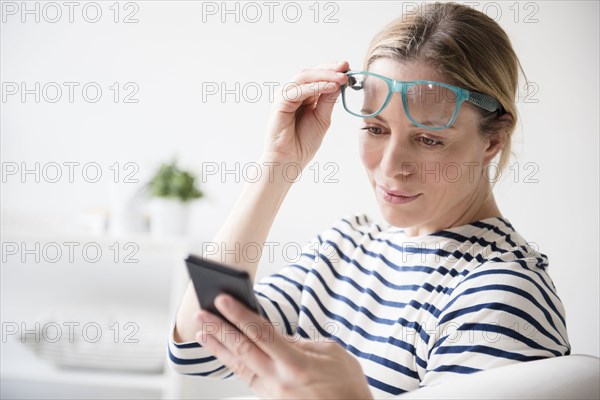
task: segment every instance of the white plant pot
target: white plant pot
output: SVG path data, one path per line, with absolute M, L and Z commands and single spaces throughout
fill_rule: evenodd
M 184 236 L 187 232 L 187 224 L 189 217 L 189 204 L 177 200 L 162 198 L 154 198 L 151 203 L 150 212 L 151 219 L 150 224 L 150 231 L 152 236 L 159 238 L 178 236 Z

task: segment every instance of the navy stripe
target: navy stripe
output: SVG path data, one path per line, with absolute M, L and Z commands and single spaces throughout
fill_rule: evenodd
M 198 342 L 194 342 L 182 344 L 178 344 L 173 341 L 170 342 L 177 348 L 181 349 L 198 348 L 202 347 Z
M 296 268 L 305 273 L 309 272 L 307 268 L 304 268 L 304 266 L 299 264 L 290 264 L 287 266 L 291 267 Z M 308 257 L 313 261 L 317 258 L 311 254 L 305 253 L 302 253 L 302 255 Z
M 470 346 L 442 346 L 437 348 L 434 354 L 460 354 L 466 352 L 474 352 L 489 355 L 495 357 L 499 357 L 523 362 L 532 361 L 548 358 L 541 356 L 528 356 L 513 352 L 506 351 L 493 347 L 482 345 L 474 345 Z
M 410 271 L 425 272 L 429 273 L 438 272 L 443 275 L 449 273 L 453 276 L 456 276 L 460 274 L 465 275 L 469 271 L 464 271 L 460 273 L 454 269 L 448 270 L 442 266 L 435 267 L 418 265 L 419 266 L 410 266 L 398 265 L 390 261 L 386 257 L 379 253 L 367 251 L 364 246 L 357 246 L 353 239 L 339 231 L 338 229 L 334 228 L 334 230 L 341 234 L 343 238 L 349 240 L 355 249 L 360 248 L 363 253 L 372 257 L 380 259 L 387 265 L 397 271 Z M 387 240 L 372 237 L 369 232 L 368 235 L 371 241 L 375 241 L 387 244 L 390 247 L 403 251 L 402 247 L 394 244 Z M 326 243 L 334 246 L 340 255 L 342 253 L 336 243 L 328 240 Z M 444 251 L 442 255 L 438 254 L 440 256 L 444 258 L 452 254 Z M 435 253 L 435 250 L 427 249 L 425 250 Z M 320 243 L 323 244 L 323 240 L 319 238 Z M 413 246 L 407 249 L 414 249 Z M 467 257 L 473 257 L 467 254 Z M 458 256 L 457 261 L 461 258 Z
M 519 288 L 510 285 L 502 284 L 491 284 L 487 285 L 474 287 L 465 290 L 454 298 L 442 309 L 442 313 L 463 296 L 484 291 L 504 291 L 513 293 L 522 297 L 528 300 L 538 308 L 544 315 L 552 327 L 556 330 L 556 328 L 548 311 L 529 293 Z M 440 319 L 439 323 L 444 323 L 449 314 Z
M 416 291 L 422 288 L 429 289 L 430 292 L 436 288 L 426 282 L 421 286 L 413 284 L 411 285 L 398 285 L 390 282 L 384 277 L 375 269 L 368 269 L 360 265 L 355 259 L 351 259 L 340 251 L 337 247 L 335 243 L 328 241 L 325 243 L 327 243 L 335 247 L 338 254 L 343 260 L 350 264 L 354 265 L 362 272 L 366 275 L 374 276 L 381 282 L 385 285 L 394 289 L 399 290 L 407 290 Z M 453 290 L 448 288 L 441 287 L 440 291 L 445 292 Z M 321 258 L 327 257 L 320 254 Z M 382 260 L 386 257 L 381 256 Z
M 184 373 L 182 374 L 193 376 L 208 376 L 214 373 L 224 369 L 226 368 L 225 365 L 223 365 L 219 367 L 210 371 L 205 372 L 193 373 Z
M 556 296 L 555 289 L 556 288 L 551 288 L 549 284 L 544 277 L 540 272 L 530 268 L 526 261 L 521 259 L 514 259 L 516 260 L 512 260 L 509 262 L 517 263 L 524 269 L 536 274 L 541 281 L 548 290 Z M 504 260 L 499 260 L 499 262 L 503 262 L 506 263 L 506 261 Z M 496 260 L 491 260 L 494 261 Z
M 303 285 L 290 278 L 289 278 L 278 273 L 275 273 L 271 275 L 267 278 L 279 278 L 293 284 L 295 286 L 301 291 L 303 286 Z M 257 284 L 263 285 L 268 283 L 262 282 L 257 282 Z
M 308 258 L 311 262 L 315 260 L 315 254 L 313 253 L 301 253 L 300 258 L 300 259 L 303 257 Z M 309 270 L 300 264 L 295 263 L 293 264 L 289 264 L 289 266 L 298 268 L 304 272 L 306 272 Z
M 329 339 L 333 339 L 352 353 L 358 357 L 367 359 L 408 376 L 413 378 L 418 379 L 418 373 L 409 368 L 398 363 L 380 356 L 370 353 L 362 352 L 355 347 L 345 342 L 337 336 L 333 335 L 322 328 L 318 323 L 310 311 L 306 307 L 302 306 L 301 310 L 311 321 L 320 334 Z M 351 326 L 346 320 L 340 317 L 341 320 L 345 321 L 345 325 L 347 324 Z M 360 327 L 354 331 L 364 332 Z
M 496 325 L 483 323 L 465 323 L 460 326 L 457 330 L 464 331 L 472 330 L 490 332 L 498 334 L 507 336 L 519 341 L 529 346 L 529 347 L 549 352 L 555 356 L 559 356 L 563 355 L 558 351 L 544 347 L 539 344 L 535 341 L 526 337 L 515 331 L 511 329 Z
M 292 329 L 284 313 L 281 309 L 278 303 L 272 300 L 268 297 L 262 293 L 258 292 L 257 291 L 257 295 L 266 299 L 271 302 L 271 303 L 276 309 L 279 313 L 283 321 L 288 335 L 292 335 L 293 334 Z M 266 316 L 266 311 L 265 314 Z
M 216 357 L 212 356 L 202 357 L 203 358 L 188 359 L 184 359 L 176 357 L 171 351 L 171 350 L 168 346 L 168 354 L 171 361 L 176 364 L 181 365 L 185 365 L 200 364 L 216 360 Z
M 562 343 L 554 336 L 549 332 L 533 317 L 531 315 L 520 309 L 503 303 L 495 303 L 483 303 L 453 311 L 445 315 L 442 319 L 439 324 L 442 324 L 446 322 L 451 321 L 459 316 L 479 311 L 483 309 L 488 309 L 502 311 L 515 315 L 525 320 L 543 334 L 560 346 L 569 347 Z
M 530 268 L 525 260 L 519 259 L 509 260 L 509 261 L 496 257 L 489 259 L 483 259 L 482 261 L 479 259 L 480 255 L 476 259 L 482 263 L 478 265 L 472 270 L 475 270 L 486 262 L 495 262 L 503 264 L 512 263 L 516 263 L 524 269 L 537 275 L 537 276 L 547 289 L 553 294 L 558 297 L 555 292 L 555 288 L 551 288 L 544 278 L 540 272 Z M 458 287 L 462 282 L 457 285 Z
M 309 339 L 310 337 L 304 330 L 301 326 L 298 326 L 296 331 L 301 337 L 305 339 Z
M 480 276 L 494 274 L 505 274 L 510 275 L 517 276 L 530 282 L 536 287 L 546 302 L 563 324 L 564 325 L 566 324 L 565 320 L 552 301 L 545 290 L 536 282 L 530 277 L 522 273 L 510 270 L 502 269 L 493 269 L 491 270 L 487 270 L 476 272 L 466 277 L 459 285 L 466 281 Z
M 421 326 L 421 325 L 415 322 L 411 322 L 401 317 L 395 320 L 382 318 L 376 316 L 364 306 L 359 306 L 347 297 L 336 293 L 328 286 L 324 278 L 315 269 L 310 272 L 315 275 L 325 290 L 331 297 L 343 302 L 356 311 L 365 315 L 370 319 L 376 322 L 388 325 L 393 325 L 397 323 L 404 327 L 408 327 L 414 329 L 421 337 L 425 342 L 429 342 L 429 335 Z M 379 303 L 390 306 L 403 308 L 408 303 L 402 303 L 384 300 L 373 292 L 373 295 L 380 299 Z M 362 288 L 362 292 L 367 291 L 371 289 Z M 310 292 L 315 298 L 316 296 L 315 292 Z M 311 288 L 307 287 L 307 291 Z
M 366 235 L 365 234 L 365 232 L 364 232 L 357 227 L 345 218 L 341 218 L 341 220 L 340 221 L 348 225 L 348 227 L 354 231 L 354 232 L 358 233 L 362 236 Z M 362 226 L 364 225 L 360 225 L 358 226 Z
M 348 277 L 340 275 L 333 267 L 329 259 L 325 256 L 321 255 L 321 258 L 329 268 L 333 275 L 339 280 L 347 282 L 357 289 L 358 291 L 369 294 L 376 301 L 381 304 L 385 304 L 385 301 L 380 297 L 371 289 L 365 288 L 361 285 L 357 283 L 352 279 Z M 429 303 L 424 303 L 422 304 L 415 300 L 411 300 L 408 304 L 409 305 L 416 309 L 423 309 L 429 312 L 436 317 L 441 313 L 436 307 Z M 405 303 L 397 303 L 400 304 L 407 304 Z
M 503 254 L 507 253 L 514 254 L 515 252 L 498 247 L 496 242 L 490 242 L 484 239 L 473 236 L 469 238 L 454 232 L 444 230 L 431 234 L 431 236 L 438 236 L 453 239 L 461 244 L 467 242 L 474 244 L 477 243 L 484 247 L 489 247 L 493 250 Z M 462 253 L 457 250 L 451 254 L 457 261 L 464 258 L 468 261 L 475 259 L 481 263 L 489 261 L 507 262 L 497 257 L 486 259 L 479 254 L 475 257 L 467 253 Z M 368 236 L 373 241 L 383 242 L 387 244 L 391 247 L 402 251 L 403 248 L 383 239 L 375 238 L 369 233 Z M 537 257 L 536 267 L 544 269 L 547 267 L 547 256 L 545 260 Z M 333 229 L 341 234 L 344 239 L 349 240 L 352 245 L 356 248 L 358 247 L 352 238 L 344 234 L 334 227 Z M 547 288 L 553 291 L 545 280 L 538 271 L 532 271 L 537 274 Z M 523 260 L 511 260 L 519 263 L 525 269 L 531 270 Z M 492 227 L 492 225 L 481 223 L 484 226 Z M 344 219 L 341 220 L 350 225 L 350 223 Z M 501 234 L 506 235 L 503 231 L 498 230 Z M 449 254 L 446 251 L 441 254 Z M 520 256 L 515 254 L 516 258 Z
M 289 294 L 284 291 L 273 283 L 262 282 L 259 284 L 263 285 L 268 286 L 272 288 L 278 292 L 285 298 L 294 309 L 297 315 L 299 312 L 299 308 L 297 304 L 295 302 L 289 295 Z M 285 280 L 292 282 L 296 283 L 292 280 L 288 278 L 285 278 Z M 300 291 L 302 291 L 302 286 L 300 286 Z M 258 293 L 257 289 L 254 291 Z
M 516 231 L 512 224 L 506 219 L 501 217 L 495 217 L 499 220 L 505 225 L 509 228 L 514 231 Z
M 486 240 L 481 237 L 472 236 L 468 238 L 465 236 L 453 232 L 449 232 L 441 231 L 432 235 L 450 238 L 457 241 L 462 243 L 469 242 L 473 244 L 477 243 L 483 247 L 489 247 L 493 250 L 503 254 L 514 254 L 518 258 L 523 258 L 523 256 L 518 249 L 514 251 L 514 247 L 517 247 L 515 242 L 512 249 L 503 249 L 497 246 L 496 242 L 490 242 Z M 547 265 L 547 257 L 544 256 L 545 260 L 538 257 L 536 266 L 540 268 L 545 268 Z M 507 260 L 500 259 L 496 257 L 492 258 L 485 260 L 487 261 L 496 261 L 506 262 Z M 458 255 L 460 255 L 463 253 L 458 252 L 454 252 Z M 502 231 L 498 231 L 502 233 Z
M 353 324 L 344 318 L 338 315 L 333 313 L 324 307 L 324 305 L 316 297 L 315 300 L 323 313 L 333 320 L 340 322 L 351 331 L 356 332 L 366 339 L 377 342 L 389 343 L 410 353 L 416 357 L 416 350 L 413 345 L 399 339 L 388 337 L 373 335 L 367 332 L 361 327 Z M 304 306 L 302 306 L 301 311 L 308 316 L 316 326 L 316 329 L 321 330 L 321 328 L 317 321 L 313 318 L 312 313 Z M 323 334 L 328 334 L 325 330 Z
M 458 365 L 442 365 L 430 371 L 437 372 L 450 372 L 462 374 L 470 374 L 481 371 L 481 369 L 474 368 Z
M 393 243 L 386 239 L 376 238 L 372 237 L 369 232 L 368 236 L 371 240 L 377 242 L 386 243 L 390 247 L 395 249 L 403 253 L 422 254 L 433 254 L 437 255 L 441 257 L 446 257 L 450 255 L 450 252 L 440 249 L 435 249 L 416 247 L 410 246 L 406 247 Z M 351 242 L 355 248 L 362 247 L 363 252 L 367 250 L 361 245 L 357 245 L 355 241 L 348 235 L 343 232 L 339 229 L 334 227 L 332 230 L 337 232 L 345 239 Z M 363 235 L 365 233 L 359 232 Z M 348 221 L 342 220 L 346 222 Z
M 424 272 L 430 274 L 436 272 L 442 275 L 449 274 L 452 276 L 464 275 L 468 274 L 469 270 L 464 270 L 460 272 L 453 268 L 449 270 L 443 266 L 434 267 L 422 265 L 407 266 L 405 265 L 398 265 L 392 262 L 383 255 L 379 253 L 368 251 L 362 245 L 359 247 L 363 253 L 371 257 L 381 260 L 389 267 L 397 271 Z M 350 260 L 350 258 L 343 253 L 335 242 L 328 240 L 325 243 L 333 247 L 341 258 L 343 258 L 348 262 L 358 266 L 362 270 L 366 270 L 359 265 L 354 259 Z M 481 262 L 487 261 L 479 255 Z M 472 259 L 471 255 L 467 255 L 467 257 Z
M 528 300 L 538 308 L 543 313 L 551 327 L 558 333 L 564 343 L 568 342 L 567 341 L 557 328 L 548 311 L 529 293 L 521 289 L 509 285 L 499 284 L 493 284 L 489 285 L 479 286 L 467 289 L 448 302 L 442 310 L 443 313 L 460 298 L 467 295 L 484 291 L 492 290 L 505 291 L 513 293 L 522 297 Z M 448 317 L 447 315 L 441 318 L 439 322 L 440 324 L 445 322 Z M 537 324 L 535 318 L 531 317 L 532 320 Z M 458 286 L 467 280 L 465 278 Z M 548 336 L 553 337 L 549 333 Z
M 489 247 L 494 251 L 503 254 L 511 252 L 511 250 L 500 248 L 495 241 L 491 242 L 486 240 L 482 237 L 473 236 L 467 237 L 457 233 L 453 232 L 447 232 L 443 231 L 431 235 L 453 239 L 461 244 L 467 243 L 468 242 L 472 244 L 479 244 L 483 248 Z M 465 256 L 467 260 L 474 257 L 468 253 L 463 253 L 457 250 L 452 253 L 452 256 L 458 259 L 465 258 Z M 490 260 L 488 259 L 484 259 L 485 261 Z
M 483 228 L 492 231 L 497 234 L 504 237 L 507 242 L 510 245 L 514 247 L 518 247 L 516 243 L 510 239 L 510 233 L 507 233 L 501 230 L 496 226 L 481 222 L 482 221 L 478 221 L 471 223 L 471 225 L 479 228 Z
M 380 254 L 369 252 L 373 254 L 366 254 L 371 256 L 376 255 L 379 260 L 380 258 L 383 262 L 394 270 L 403 272 L 408 271 L 425 272 L 429 274 L 436 272 L 440 273 L 442 275 L 449 274 L 452 276 L 464 275 L 469 274 L 467 270 L 460 273 L 454 269 L 450 270 L 443 267 L 438 267 L 438 268 L 426 266 L 399 266 L 393 263 Z M 377 272 L 375 268 L 371 269 L 364 268 L 356 259 L 349 257 L 341 251 L 336 243 L 328 240 L 324 243 L 333 247 L 336 251 L 339 257 L 341 258 L 349 264 L 356 266 L 360 271 L 367 275 L 375 275 L 383 283 L 387 282 L 387 280 Z M 399 285 L 397 286 L 400 290 L 410 288 L 409 286 L 413 286 L 420 287 L 415 285 L 405 285 L 403 286 Z M 325 260 L 328 256 L 319 253 L 320 258 Z M 394 288 L 397 287 L 390 283 L 390 285 L 385 285 Z M 448 291 L 453 289 L 444 289 Z
M 385 383 L 369 376 L 365 375 L 367 379 L 367 381 L 369 385 L 378 389 L 394 395 L 398 395 L 406 392 L 408 391 Z
M 416 353 L 416 348 L 411 344 L 405 341 L 392 337 L 377 336 L 369 333 L 359 326 L 351 323 L 343 317 L 328 310 L 311 288 L 307 287 L 307 290 L 317 303 L 322 312 L 331 319 L 340 322 L 351 331 L 359 333 L 363 337 L 371 341 L 386 343 L 389 343 L 411 353 L 419 366 L 426 367 L 426 361 L 420 358 Z M 422 338 L 426 337 L 427 342 L 429 340 L 429 336 L 425 330 L 416 322 L 410 322 L 401 317 L 402 323 L 409 325 L 419 333 Z M 374 318 L 378 319 L 378 322 L 388 325 L 394 325 L 397 321 L 378 318 L 367 310 L 368 314 L 364 312 L 363 313 L 373 320 Z M 362 311 L 363 307 L 359 307 L 352 303 L 357 311 Z

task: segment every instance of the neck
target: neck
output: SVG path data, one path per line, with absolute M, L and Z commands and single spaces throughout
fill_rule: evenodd
M 479 192 L 468 201 L 464 203 L 464 208 L 461 214 L 453 215 L 449 218 L 442 221 L 438 221 L 433 223 L 420 226 L 416 226 L 405 229 L 406 236 L 417 236 L 430 234 L 445 229 L 465 225 L 471 222 L 493 217 L 501 217 L 502 215 L 498 207 L 493 194 L 492 187 L 487 183 Z

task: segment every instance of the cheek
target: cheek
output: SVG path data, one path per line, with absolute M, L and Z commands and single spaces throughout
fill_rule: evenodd
M 359 139 L 359 155 L 364 166 L 369 172 L 376 168 L 379 163 L 381 157 L 378 150 L 373 146 L 369 146 L 364 139 Z
M 444 190 L 451 192 L 460 192 L 464 195 L 477 185 L 481 178 L 482 166 L 481 154 L 475 151 L 460 154 L 450 160 L 440 163 L 440 167 L 439 171 L 441 180 L 440 184 L 444 186 Z

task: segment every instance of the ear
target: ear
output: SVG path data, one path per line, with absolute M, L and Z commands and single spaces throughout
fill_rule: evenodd
M 512 115 L 505 113 L 496 120 L 493 125 L 493 133 L 489 134 L 486 141 L 483 163 L 486 167 L 504 147 L 508 137 L 510 130 L 513 126 L 514 121 Z

